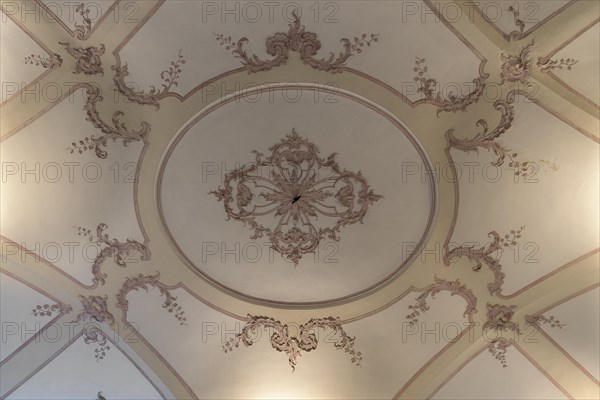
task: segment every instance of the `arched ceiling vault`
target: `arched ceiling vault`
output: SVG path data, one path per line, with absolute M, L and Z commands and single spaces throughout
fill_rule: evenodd
M 599 398 L 599 276 L 598 188 L 600 3 L 592 1 L 292 2 L 108 1 L 2 0 L 1 217 L 2 351 L 0 365 L 0 398 L 399 398 Z

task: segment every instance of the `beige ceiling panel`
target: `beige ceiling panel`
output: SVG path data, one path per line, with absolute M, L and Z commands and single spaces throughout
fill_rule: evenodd
M 600 24 L 597 23 L 585 31 L 579 33 L 572 41 L 551 54 L 548 58 L 559 62 L 546 71 L 550 73 L 570 88 L 578 93 L 598 108 L 600 104 L 600 78 L 596 72 L 600 70 Z M 560 60 L 564 61 L 562 67 Z
M 523 31 L 519 32 L 527 35 L 549 19 L 575 2 L 571 0 L 553 0 L 549 1 L 537 0 L 533 1 L 529 0 L 498 1 L 492 0 L 478 0 L 473 2 L 473 6 L 492 24 L 507 37 L 514 32 L 518 33 L 522 26 Z
M 598 398 L 599 173 L 598 136 L 598 26 L 600 2 L 580 0 L 489 2 L 450 1 L 228 2 L 168 0 L 73 2 L 2 0 L 2 98 L 0 233 L 2 308 L 0 398 L 95 398 L 101 400 L 143 398 L 348 398 L 449 399 Z M 73 327 L 72 335 L 46 341 L 32 340 L 51 331 L 52 322 Z M 24 339 L 10 331 L 14 321 L 35 325 Z
M 553 316 L 563 327 L 559 329 L 551 329 L 552 321 L 541 325 L 543 332 L 551 337 L 561 347 L 563 351 L 571 355 L 596 381 L 600 380 L 600 369 L 596 355 L 600 352 L 600 305 L 600 289 L 594 288 L 566 302 L 546 311 L 546 314 Z M 582 315 L 586 315 L 586 318 L 578 318 Z
M 116 146 L 109 140 L 110 159 L 99 159 L 90 148 L 79 155 L 79 150 L 86 147 L 86 139 L 99 134 L 82 114 L 83 102 L 83 90 L 77 90 L 42 116 L 29 124 L 17 134 L 2 142 L 3 180 L 1 195 L 2 235 L 19 245 L 26 248 L 86 285 L 92 284 L 91 266 L 106 243 L 97 242 L 99 224 L 107 224 L 104 234 L 124 242 L 128 238 L 144 243 L 144 238 L 137 221 L 132 195 L 137 171 L 137 162 L 143 146 L 139 143 L 132 143 L 128 147 Z M 86 236 L 81 228 L 91 231 Z M 61 125 L 61 130 L 52 128 Z M 42 208 L 38 206 L 40 200 L 43 204 Z M 44 261 L 36 258 L 37 263 Z
M 520 399 L 524 398 L 545 400 L 546 399 L 568 399 L 569 397 L 564 393 L 538 369 L 519 351 L 514 347 L 507 351 L 507 357 L 510 357 L 510 367 L 504 368 L 487 354 L 485 350 L 456 373 L 432 398 L 437 400 L 496 399 Z M 495 388 L 492 395 L 489 391 L 490 387 Z
M 151 400 L 164 398 L 160 393 L 118 347 L 111 342 L 104 358 L 98 361 L 94 357 L 94 345 L 85 343 L 84 338 L 80 337 L 46 365 L 24 384 L 8 396 L 7 399 L 79 399 L 96 398 L 98 391 L 108 398 L 123 399 L 146 399 Z
M 48 326 L 54 322 L 64 309 L 65 305 L 40 292 L 38 289 L 9 275 L 3 270 L 0 279 L 0 303 L 2 331 L 2 344 L 0 352 L 0 361 L 4 362 L 7 358 L 20 348 L 33 340 L 42 340 Z M 47 333 L 52 337 L 53 333 Z
M 50 59 L 51 54 L 41 42 L 28 34 L 19 24 L 19 18 L 9 13 L 0 12 L 0 56 L 2 63 L 0 78 L 2 84 L 0 90 L 0 102 L 5 103 L 16 95 L 33 87 L 36 81 L 49 72 L 53 63 L 59 61 Z
M 79 1 L 45 0 L 40 0 L 43 10 L 39 18 L 49 22 L 59 24 L 74 36 L 80 39 L 87 39 L 91 34 L 98 23 L 103 20 L 112 18 L 117 19 L 119 14 L 112 14 L 115 0 L 89 0 Z M 133 12 L 137 9 L 136 5 L 132 3 L 129 7 Z M 22 3 L 21 8 L 27 9 L 26 3 Z
M 462 174 L 459 180 L 460 201 L 459 216 L 452 240 L 458 244 L 473 242 L 476 248 L 487 246 L 492 240 L 487 233 L 495 231 L 503 238 L 507 233 L 510 239 L 495 254 L 500 257 L 502 269 L 506 274 L 503 287 L 503 294 L 510 294 L 583 254 L 597 248 L 599 239 L 597 227 L 592 221 L 597 221 L 599 217 L 598 205 L 600 201 L 598 197 L 599 174 L 598 169 L 598 146 L 589 139 L 519 95 L 516 100 L 514 127 L 502 137 L 501 142 L 508 151 L 504 166 L 498 167 L 492 164 L 497 159 L 485 149 L 478 154 L 453 153 Z M 569 206 L 574 199 L 578 199 L 578 207 Z M 500 195 L 510 192 L 510 196 Z M 518 238 L 513 231 L 518 231 Z
M 294 371 L 285 353 L 276 351 L 269 340 L 275 330 L 258 328 L 248 336 L 255 341 L 247 348 L 242 342 L 230 352 L 223 354 L 223 346 L 242 330 L 244 322 L 226 316 L 212 309 L 181 289 L 171 291 L 184 311 L 187 325 L 179 325 L 177 319 L 167 311 L 155 312 L 165 300 L 157 289 L 150 289 L 148 293 L 135 291 L 128 295 L 129 307 L 127 319 L 137 325 L 139 331 L 144 337 L 189 384 L 199 398 L 363 398 L 367 397 L 390 398 L 426 361 L 452 342 L 469 324 L 464 316 L 465 302 L 458 296 L 440 293 L 427 312 L 422 314 L 416 326 L 411 326 L 403 317 L 410 312 L 409 306 L 414 304 L 418 293 L 412 293 L 380 313 L 365 319 L 344 325 L 345 334 L 356 338 L 354 346 L 362 359 L 359 366 L 353 364 L 348 353 L 334 346 L 337 336 L 327 329 L 315 329 L 318 341 L 317 348 L 310 352 L 301 351 L 295 359 L 297 363 Z M 290 335 L 298 335 L 299 326 L 309 321 L 286 321 Z M 297 381 L 311 382 L 311 385 L 295 385 Z M 161 330 L 153 329 L 156 323 L 164 326 Z M 244 385 L 233 385 L 228 382 L 244 382 Z

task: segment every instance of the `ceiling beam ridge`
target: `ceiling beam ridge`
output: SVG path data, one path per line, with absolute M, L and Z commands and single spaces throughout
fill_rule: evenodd
M 535 50 L 541 56 L 547 56 L 553 53 L 567 43 L 571 41 L 600 21 L 600 3 L 595 1 L 576 1 L 566 9 L 538 27 L 535 31 Z M 527 37 L 519 41 L 524 43 L 528 42 L 531 38 Z
M 95 288 L 95 285 L 86 285 L 80 282 L 53 264 L 31 251 L 5 237 L 0 235 L 0 256 L 2 259 L 1 268 L 21 280 L 29 283 L 47 293 L 57 294 L 58 293 L 63 296 L 60 300 L 67 304 L 72 304 L 77 302 L 77 296 L 83 291 Z
M 140 359 L 147 368 L 151 370 L 154 376 L 168 389 L 175 399 L 197 399 L 198 397 L 182 377 L 175 369 L 135 328 L 126 318 L 126 311 L 123 311 L 121 320 L 117 324 L 124 329 L 118 329 L 117 332 L 123 341 L 127 343 L 127 347 L 135 357 Z M 141 370 L 139 364 L 131 359 L 132 362 Z
M 145 0 L 141 1 L 116 1 L 96 24 L 93 28 L 90 37 L 94 38 L 95 42 L 103 42 L 111 52 L 115 49 L 115 54 L 120 50 L 121 45 L 130 40 L 145 23 L 149 19 L 153 16 L 156 11 L 161 7 L 165 0 Z
M 586 371 L 580 365 L 541 330 L 537 330 L 543 334 L 538 334 L 528 339 L 524 339 L 513 344 L 527 359 L 569 398 L 576 399 L 597 398 L 600 388 L 597 381 Z
M 44 6 L 37 1 L 23 1 L 19 2 L 7 0 L 0 0 L 0 7 L 3 13 L 9 17 L 35 41 L 41 43 L 46 47 L 51 50 L 59 48 L 58 42 L 65 39 L 70 36 L 69 32 L 64 29 L 64 23 L 60 20 Z
M 507 46 L 508 42 L 479 12 L 475 2 L 471 0 L 464 1 L 452 0 L 456 8 L 461 9 L 461 16 L 452 22 L 448 21 L 459 38 L 460 39 L 469 43 L 468 47 L 480 58 L 485 58 L 488 62 L 484 64 L 489 75 L 496 76 L 501 72 L 497 61 L 499 55 Z M 434 3 L 429 0 L 425 2 L 435 9 L 435 4 L 443 4 L 441 3 Z
M 429 399 L 459 371 L 467 364 L 482 352 L 488 348 L 489 343 L 484 343 L 484 339 L 482 335 L 482 329 L 466 329 L 461 333 L 460 337 L 447 345 L 433 357 L 420 369 L 409 380 L 396 394 L 393 398 L 398 400 L 407 399 Z
M 600 284 L 600 275 L 598 265 L 600 265 L 600 254 L 599 249 L 595 249 L 569 262 L 512 294 L 499 296 L 504 300 L 510 300 L 512 304 L 518 305 L 518 314 L 532 314 L 536 313 L 573 296 L 573 294 L 579 293 L 587 290 L 591 287 Z
M 32 338 L 27 345 L 22 347 L 0 366 L 0 399 L 5 399 L 58 356 L 76 340 L 83 334 L 84 325 L 73 323 L 76 318 L 76 311 L 72 310 L 70 312 L 63 314 L 52 323 L 57 333 L 52 333 L 52 336 L 44 335 L 45 329 L 38 331 Z

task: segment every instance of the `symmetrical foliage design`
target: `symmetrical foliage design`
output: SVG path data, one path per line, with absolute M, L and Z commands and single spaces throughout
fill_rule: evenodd
M 344 49 L 338 54 L 330 53 L 329 58 L 314 59 L 321 47 L 321 43 L 317 38 L 317 34 L 305 31 L 305 26 L 301 25 L 300 18 L 294 13 L 295 20 L 289 26 L 288 33 L 278 32 L 266 39 L 266 52 L 274 58 L 267 60 L 262 60 L 256 55 L 249 56 L 244 48 L 250 39 L 243 37 L 236 41 L 229 36 L 221 34 L 216 34 L 216 38 L 226 50 L 230 50 L 235 57 L 240 59 L 249 74 L 269 70 L 287 63 L 290 51 L 298 52 L 302 61 L 313 68 L 326 72 L 337 73 L 342 72 L 346 62 L 352 55 L 362 53 L 364 46 L 368 47 L 373 43 L 378 41 L 378 34 L 363 34 L 359 37 L 355 37 L 351 40 L 346 38 L 340 40 Z
M 271 247 L 289 260 L 297 264 L 304 254 L 314 252 L 321 240 L 326 238 L 339 241 L 338 233 L 342 227 L 362 221 L 370 205 L 382 198 L 370 188 L 366 179 L 360 172 L 356 173 L 340 169 L 335 159 L 336 153 L 329 155 L 326 159 L 319 157 L 317 146 L 306 139 L 301 138 L 293 129 L 291 134 L 286 135 L 280 142 L 270 147 L 271 155 L 263 159 L 263 154 L 255 150 L 255 163 L 244 165 L 226 174 L 223 188 L 209 192 L 215 195 L 219 201 L 223 201 L 227 219 L 234 219 L 242 222 L 254 231 L 250 239 L 254 240 L 265 235 L 270 239 Z M 263 167 L 270 171 L 271 176 L 266 177 L 256 172 Z M 276 224 L 274 228 L 266 227 L 256 219 L 261 219 L 271 225 L 274 217 Z M 319 217 L 321 224 L 317 228 L 316 223 Z
M 409 309 L 411 312 L 406 317 L 410 322 L 411 325 L 417 324 L 419 316 L 429 310 L 429 306 L 427 303 L 427 298 L 431 296 L 432 299 L 435 299 L 435 295 L 442 291 L 446 291 L 450 292 L 452 296 L 458 295 L 466 301 L 467 305 L 466 309 L 463 315 L 471 319 L 473 313 L 477 312 L 476 308 L 477 300 L 471 289 L 469 289 L 457 279 L 454 281 L 450 281 L 439 278 L 435 276 L 435 283 L 425 288 L 422 294 L 418 296 L 414 305 L 409 305 Z
M 428 68 L 425 64 L 425 59 L 417 57 L 413 71 L 418 74 L 413 78 L 419 85 L 418 92 L 423 94 L 427 102 L 438 107 L 437 113 L 446 112 L 466 111 L 467 106 L 478 101 L 483 93 L 487 76 L 481 76 L 474 79 L 473 82 L 475 86 L 471 92 L 463 96 L 459 96 L 454 93 L 449 93 L 446 98 L 441 92 L 437 90 L 438 82 L 436 79 L 426 77 L 426 73 L 428 72 Z
M 451 249 L 446 248 L 443 259 L 445 264 L 448 265 L 452 262 L 463 257 L 468 257 L 469 260 L 474 261 L 473 271 L 477 272 L 480 271 L 483 264 L 487 265 L 494 275 L 494 281 L 488 284 L 488 289 L 491 294 L 500 294 L 505 275 L 499 260 L 499 250 L 504 248 L 511 249 L 517 244 L 522 232 L 525 227 L 523 226 L 518 229 L 512 230 L 506 235 L 502 236 L 495 231 L 491 231 L 487 236 L 492 238 L 492 242 L 479 248 L 474 245 L 462 246 L 458 246 Z
M 83 72 L 86 75 L 91 75 L 98 74 L 103 75 L 103 69 L 101 60 L 101 56 L 105 53 L 105 46 L 101 43 L 99 47 L 92 46 L 86 47 L 74 47 L 68 42 L 59 42 L 65 49 L 76 61 L 75 68 L 73 72 L 75 74 L 79 74 Z
M 32 54 L 24 59 L 24 63 L 32 65 L 39 66 L 46 69 L 51 69 L 56 68 L 61 66 L 63 61 L 62 57 L 58 54 L 53 54 L 49 55 L 51 56 L 46 55 Z
M 173 296 L 170 291 L 172 289 L 159 281 L 160 275 L 158 272 L 153 275 L 147 275 L 139 274 L 136 276 L 127 278 L 122 287 L 117 295 L 117 306 L 126 312 L 129 304 L 126 297 L 132 290 L 144 289 L 147 292 L 150 286 L 156 288 L 160 291 L 160 296 L 165 296 L 165 300 L 162 306 L 177 319 L 180 325 L 187 325 L 184 311 L 181 305 L 176 302 L 177 297 Z
M 533 40 L 526 44 L 517 55 L 508 55 L 502 52 L 500 56 L 502 62 L 501 67 L 501 78 L 500 85 L 507 81 L 510 82 L 518 82 L 524 85 L 528 85 L 528 78 L 531 65 L 530 52 L 534 44 Z
M 125 79 L 129 74 L 127 62 L 122 67 L 119 63 L 111 68 L 115 71 L 113 80 L 118 91 L 122 94 L 129 100 L 142 105 L 152 105 L 159 110 L 159 100 L 168 95 L 170 89 L 177 86 L 181 71 L 181 66 L 186 63 L 180 48 L 177 60 L 171 62 L 169 69 L 162 71 L 160 76 L 163 81 L 161 88 L 157 90 L 155 86 L 151 86 L 149 92 L 134 90 L 131 85 L 126 83 Z
M 102 131 L 105 134 L 97 138 L 93 135 L 72 143 L 67 149 L 71 154 L 76 151 L 80 154 L 89 150 L 94 150 L 97 157 L 104 159 L 107 157 L 107 153 L 104 149 L 107 145 L 108 140 L 116 141 L 117 139 L 122 140 L 124 146 L 127 146 L 129 142 L 141 141 L 145 140 L 150 130 L 149 124 L 145 122 L 141 122 L 141 128 L 137 131 L 129 131 L 125 123 L 119 120 L 125 114 L 119 110 L 112 114 L 112 126 L 106 123 L 100 116 L 96 109 L 96 104 L 103 100 L 100 88 L 92 85 L 87 85 L 86 90 L 87 100 L 84 109 L 87 114 L 87 119 L 96 128 Z
M 241 332 L 227 341 L 223 347 L 225 353 L 229 352 L 243 343 L 245 347 L 253 346 L 255 334 L 258 329 L 268 329 L 274 331 L 270 337 L 271 346 L 279 352 L 285 352 L 288 357 L 289 364 L 294 372 L 297 361 L 297 357 L 302 355 L 302 351 L 309 352 L 317 349 L 318 344 L 317 329 L 333 330 L 333 335 L 328 338 L 335 338 L 334 347 L 339 350 L 343 349 L 350 357 L 353 364 L 359 366 L 363 355 L 355 349 L 355 338 L 348 336 L 342 327 L 340 319 L 331 317 L 312 319 L 298 328 L 298 336 L 290 336 L 288 325 L 269 317 L 248 315 L 248 320 Z
M 132 239 L 127 238 L 125 242 L 121 242 L 116 239 L 112 239 L 104 232 L 108 227 L 106 224 L 102 223 L 97 226 L 95 237 L 87 228 L 78 227 L 78 234 L 88 237 L 89 241 L 94 241 L 100 248 L 100 252 L 94 260 L 92 267 L 93 281 L 96 284 L 104 284 L 107 274 L 100 271 L 105 260 L 112 257 L 116 264 L 122 267 L 127 267 L 127 257 L 134 253 L 139 253 L 141 261 L 150 259 L 150 251 L 146 246 Z

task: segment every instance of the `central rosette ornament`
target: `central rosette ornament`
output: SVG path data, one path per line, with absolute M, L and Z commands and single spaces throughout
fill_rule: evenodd
M 356 173 L 340 169 L 333 153 L 326 158 L 320 158 L 317 146 L 306 139 L 301 138 L 294 129 L 279 142 L 270 147 L 271 154 L 264 159 L 262 154 L 254 149 L 255 161 L 235 169 L 225 175 L 224 187 L 209 193 L 215 195 L 219 201 L 223 201 L 227 219 L 234 219 L 242 222 L 253 230 L 252 241 L 264 237 L 269 238 L 271 247 L 287 259 L 297 264 L 304 254 L 315 252 L 321 240 L 328 239 L 339 242 L 340 228 L 362 221 L 370 205 L 382 198 L 380 194 L 375 194 L 360 171 Z

